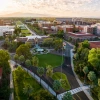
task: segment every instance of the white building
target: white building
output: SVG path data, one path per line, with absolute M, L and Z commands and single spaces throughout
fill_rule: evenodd
M 14 30 L 14 27 L 16 26 L 0 26 L 0 36 L 3 36 L 3 33 L 6 32 L 13 34 Z

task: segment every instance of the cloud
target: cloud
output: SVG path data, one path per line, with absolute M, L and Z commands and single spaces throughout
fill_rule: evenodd
M 61 15 L 65 16 L 70 15 L 68 16 L 72 15 L 79 16 L 79 15 L 83 15 L 88 13 L 89 16 L 89 13 L 93 13 L 94 11 L 99 12 L 100 12 L 100 10 L 97 10 L 97 6 L 99 9 L 100 1 L 98 0 L 4 0 L 6 1 L 10 1 L 10 2 L 7 7 L 8 8 L 3 11 L 8 12 L 29 12 L 34 13 L 45 14 L 49 14 L 57 16 L 63 16 Z

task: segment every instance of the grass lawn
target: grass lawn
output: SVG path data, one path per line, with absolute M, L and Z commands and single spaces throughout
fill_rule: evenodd
M 62 88 L 66 89 L 64 90 L 69 90 L 71 88 L 66 75 L 64 73 L 58 72 L 54 72 L 56 73 L 53 73 L 52 79 L 55 80 L 59 80 L 61 81 Z M 61 79 L 61 75 L 62 76 L 62 80 L 59 79 Z
M 30 33 L 29 30 L 25 29 L 22 29 L 21 32 L 24 33 Z
M 21 79 L 20 83 L 19 81 L 16 81 L 16 78 L 17 76 L 14 70 L 13 74 L 14 82 L 14 91 L 15 89 L 14 94 L 15 99 L 13 100 L 27 100 L 27 96 L 23 93 L 23 89 L 25 86 L 25 84 L 27 84 L 31 85 L 33 89 L 35 94 L 34 95 L 38 93 L 40 90 L 44 90 L 35 79 L 34 79 L 28 74 L 24 71 L 22 71 L 22 77 L 24 75 L 24 78 L 21 78 Z M 19 74 L 21 73 L 19 72 L 18 72 Z
M 24 24 L 20 21 L 16 21 L 16 24 L 18 25 L 22 25 Z
M 55 67 L 57 67 L 61 65 L 62 57 L 61 56 L 48 53 L 48 54 L 35 55 L 38 57 L 39 61 L 39 67 L 47 67 L 45 66 L 50 65 L 54 68 Z

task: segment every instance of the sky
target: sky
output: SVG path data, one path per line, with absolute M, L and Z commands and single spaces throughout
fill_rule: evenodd
M 48 16 L 53 17 L 53 16 L 56 17 L 100 17 L 100 0 L 0 0 L 0 15 L 3 15 L 13 13 L 19 12 L 22 13 L 28 13 L 48 15 Z

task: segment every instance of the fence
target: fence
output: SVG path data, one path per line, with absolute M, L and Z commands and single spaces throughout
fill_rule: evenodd
M 56 96 L 56 94 L 52 88 L 45 82 L 41 79 L 41 85 L 51 93 L 52 95 Z M 26 71 L 35 79 L 36 79 L 36 81 L 40 83 L 40 77 L 38 76 L 34 73 L 27 69 L 23 67 L 22 68 Z

